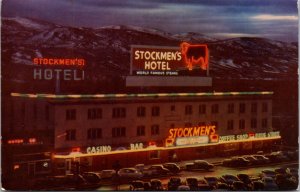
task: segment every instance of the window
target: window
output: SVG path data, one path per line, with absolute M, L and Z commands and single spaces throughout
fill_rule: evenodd
M 257 127 L 257 119 L 256 118 L 252 118 L 251 121 L 251 127 L 252 129 L 256 129 Z
M 239 129 L 245 129 L 245 120 L 244 119 L 240 119 L 239 122 Z
M 213 104 L 211 110 L 212 110 L 212 114 L 215 114 L 219 112 L 219 105 L 217 104 Z
M 153 108 L 152 106 L 152 116 L 159 116 L 160 114 L 160 108 L 158 106 L 154 106 Z
M 125 137 L 126 135 L 126 128 L 124 127 L 116 127 L 112 129 L 112 137 Z
M 45 107 L 45 119 L 48 120 L 49 120 L 50 112 L 49 107 L 47 104 Z
M 66 130 L 66 141 L 69 141 L 76 140 L 76 130 L 74 129 L 69 129 L 71 130 Z
M 113 110 L 112 117 L 115 118 L 122 118 L 126 117 L 126 109 L 124 107 L 120 107 L 118 108 L 113 108 Z
M 217 121 L 213 121 L 212 120 L 211 125 L 214 125 L 217 132 L 218 130 L 218 122 Z
M 171 111 L 175 111 L 175 105 L 171 105 Z
M 151 135 L 159 135 L 159 125 L 152 125 L 151 128 Z
M 76 109 L 67 109 L 66 112 L 66 120 L 76 120 Z
M 228 103 L 228 113 L 234 113 L 234 103 L 230 103 L 229 105 Z
M 267 102 L 263 102 L 262 105 L 262 112 L 268 112 L 268 103 Z
M 240 103 L 239 106 L 239 112 L 241 113 L 245 113 L 246 109 L 246 107 L 245 103 Z
M 88 110 L 88 119 L 101 119 L 102 117 L 102 109 L 100 108 L 91 108 L 89 109 Z
M 191 115 L 192 113 L 192 105 L 186 105 L 185 108 L 185 115 Z
M 251 103 L 251 113 L 257 113 L 257 103 Z
M 268 126 L 268 120 L 269 119 L 265 118 L 263 119 L 262 120 L 262 128 L 267 128 Z
M 233 130 L 234 128 L 234 121 L 232 120 L 228 120 L 227 125 L 227 130 Z
M 138 107 L 137 110 L 137 116 L 140 117 L 145 117 L 146 115 L 146 108 L 141 106 L 142 107 Z
M 137 136 L 145 136 L 145 126 L 138 126 L 137 129 Z
M 205 114 L 206 112 L 206 105 L 205 104 L 201 104 L 200 106 L 199 104 L 199 114 Z
M 90 139 L 97 139 L 102 138 L 102 129 L 100 128 L 90 128 L 89 130 L 88 128 L 87 134 L 87 138 Z

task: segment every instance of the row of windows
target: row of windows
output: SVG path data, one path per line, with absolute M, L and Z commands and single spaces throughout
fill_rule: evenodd
M 91 128 L 87 130 L 87 139 L 98 139 L 102 138 L 102 129 L 100 128 Z M 126 137 L 126 127 L 116 127 L 112 129 L 112 137 L 115 138 L 122 137 Z M 76 129 L 71 129 L 66 131 L 66 140 L 76 140 Z M 141 126 L 137 126 L 136 132 L 136 136 L 145 136 L 146 134 L 146 129 L 144 125 L 139 125 Z M 151 134 L 152 136 L 161 134 L 160 133 L 160 129 L 159 125 L 152 125 L 151 128 Z M 250 121 L 250 128 L 255 129 L 257 128 L 257 119 L 253 117 Z M 228 120 L 227 123 L 227 130 L 234 130 L 234 120 Z M 263 118 L 261 122 L 261 127 L 263 128 L 267 128 L 268 126 L 268 120 L 267 118 Z M 245 129 L 245 119 L 240 119 L 239 122 L 239 129 Z M 212 121 L 212 122 L 208 124 L 213 125 L 217 126 L 216 127 L 216 131 L 218 131 L 218 122 L 216 121 Z M 199 122 L 198 125 L 201 126 L 207 125 L 207 123 L 203 122 Z M 192 123 L 187 123 L 186 122 L 185 127 L 192 127 Z M 175 124 L 171 124 L 171 128 L 175 128 Z
M 90 108 L 92 109 L 88 109 L 87 118 L 90 119 L 101 119 L 102 117 L 102 109 L 100 108 Z M 117 108 L 113 108 L 112 111 L 112 118 L 126 118 L 126 108 L 124 107 L 119 107 Z M 66 120 L 75 120 L 76 118 L 76 109 L 67 109 L 66 112 Z M 137 108 L 137 117 L 145 117 L 146 115 L 146 107 L 142 106 L 141 106 Z M 158 106 L 153 106 L 151 109 L 151 116 L 160 116 L 160 107 Z M 235 111 L 235 104 L 233 103 L 229 103 L 227 107 L 227 113 L 231 114 L 236 112 Z M 186 105 L 185 108 L 185 115 L 192 115 L 193 113 L 193 106 L 191 105 Z M 214 114 L 218 114 L 219 112 L 219 104 L 214 104 L 212 105 L 211 106 L 211 113 Z M 200 105 L 199 106 L 199 114 L 206 114 L 207 112 L 207 108 L 206 104 L 202 104 Z M 251 103 L 251 113 L 257 113 L 258 111 L 258 105 L 256 102 L 252 102 L 254 103 Z M 246 111 L 246 104 L 244 103 L 240 103 L 239 106 L 239 113 L 245 113 Z M 268 112 L 268 103 L 264 102 L 263 104 L 262 102 L 262 112 Z M 172 105 L 170 109 L 171 111 L 175 111 L 176 110 L 175 105 Z
M 102 138 L 102 129 L 100 128 L 91 128 L 87 130 L 87 139 L 91 140 L 95 139 L 99 139 Z M 126 137 L 126 127 L 116 127 L 112 129 L 112 137 L 115 138 L 122 137 Z M 76 129 L 71 129 L 66 131 L 66 140 L 68 141 L 72 140 L 76 140 Z M 139 136 L 145 136 L 146 134 L 145 126 L 141 125 L 142 126 L 137 126 L 137 131 L 136 135 Z M 151 134 L 152 136 L 157 135 L 159 135 L 160 131 L 159 130 L 159 125 L 152 125 L 151 128 Z
M 38 115 L 38 109 L 37 104 L 33 104 L 33 119 L 37 119 Z M 46 105 L 44 111 L 45 109 L 45 120 L 47 120 L 48 122 L 50 115 L 50 110 L 48 105 Z M 24 121 L 25 118 L 25 102 L 22 102 L 21 105 L 21 116 Z

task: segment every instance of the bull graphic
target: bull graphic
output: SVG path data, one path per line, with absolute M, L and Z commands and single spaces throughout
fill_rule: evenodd
M 201 69 L 206 70 L 208 69 L 209 51 L 207 45 L 205 44 L 192 45 L 188 43 L 184 42 L 180 45 L 181 49 L 181 52 L 184 60 L 187 65 L 187 69 L 192 70 L 194 65 L 199 65 Z

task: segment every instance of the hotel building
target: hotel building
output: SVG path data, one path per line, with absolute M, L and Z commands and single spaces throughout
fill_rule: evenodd
M 10 132 L 17 133 L 26 131 L 30 133 L 36 133 L 45 131 L 49 134 L 42 137 L 40 134 L 26 139 L 12 138 L 3 141 L 5 145 L 20 145 L 26 142 L 51 146 L 47 150 L 51 152 L 50 162 L 52 171 L 60 173 L 70 173 L 72 169 L 72 161 L 78 161 L 83 165 L 85 170 L 97 171 L 112 168 L 114 163 L 118 161 L 122 167 L 130 167 L 136 164 L 154 164 L 172 161 L 199 159 L 224 155 L 243 153 L 252 153 L 262 150 L 268 150 L 280 137 L 280 133 L 272 129 L 272 92 L 213 92 L 211 93 L 167 93 L 145 94 L 111 94 L 77 95 L 27 94 L 12 93 L 10 98 L 11 106 L 7 112 L 7 119 L 4 126 L 8 127 L 4 131 L 8 136 Z M 35 161 L 32 166 L 34 171 L 38 174 L 39 168 Z M 14 166 L 19 163 L 15 161 L 12 166 Z M 175 154 L 178 159 L 173 159 Z

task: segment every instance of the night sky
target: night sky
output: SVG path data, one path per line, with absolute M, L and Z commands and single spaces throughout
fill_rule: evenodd
M 96 28 L 109 25 L 131 25 L 157 29 L 168 32 L 173 33 L 195 32 L 221 38 L 227 38 L 243 36 L 253 36 L 264 37 L 284 41 L 298 41 L 298 23 L 297 0 L 2 0 L 2 16 L 9 17 L 25 17 L 49 21 L 54 23 L 71 26 L 86 27 L 91 27 Z

